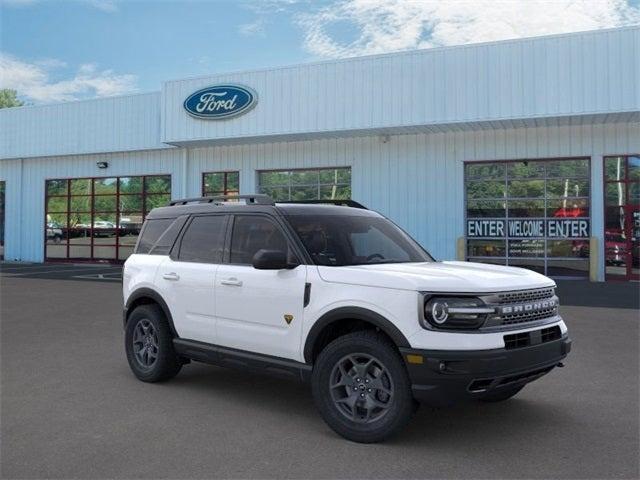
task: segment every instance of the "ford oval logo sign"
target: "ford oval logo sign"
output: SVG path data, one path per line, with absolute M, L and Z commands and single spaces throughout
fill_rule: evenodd
M 184 109 L 192 116 L 204 119 L 225 119 L 242 114 L 254 107 L 257 101 L 257 94 L 251 89 L 247 87 L 238 85 L 215 85 L 197 91 L 189 96 L 184 102 Z

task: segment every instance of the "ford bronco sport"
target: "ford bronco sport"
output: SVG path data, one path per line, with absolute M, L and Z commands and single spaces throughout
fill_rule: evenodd
M 318 410 L 330 427 L 345 438 L 360 442 L 382 441 L 405 425 L 419 404 L 442 405 L 466 399 L 494 402 L 510 399 L 528 383 L 549 373 L 568 354 L 571 344 L 559 313 L 554 281 L 526 269 L 453 261 L 435 261 L 420 245 L 388 219 L 352 201 L 275 203 L 265 195 L 176 200 L 149 213 L 134 252 L 125 263 L 123 280 L 126 357 L 133 372 L 142 382 L 157 382 L 173 377 L 190 361 L 253 369 L 309 381 Z

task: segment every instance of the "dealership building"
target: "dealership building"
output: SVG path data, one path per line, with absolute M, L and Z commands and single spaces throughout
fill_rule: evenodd
M 640 27 L 616 29 L 395 53 L 233 73 L 220 73 L 165 82 L 159 92 L 0 110 L 0 195 L 4 260 L 38 262 L 123 262 L 132 252 L 144 217 L 150 209 L 177 198 L 231 194 L 267 193 L 276 200 L 353 199 L 387 216 L 411 234 L 438 259 L 464 259 L 530 268 L 553 277 L 632 280 L 640 279 Z

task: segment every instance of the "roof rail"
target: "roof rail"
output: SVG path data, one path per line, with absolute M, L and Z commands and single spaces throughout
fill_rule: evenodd
M 262 194 L 255 194 L 253 195 L 227 195 L 203 197 L 197 197 L 173 200 L 169 202 L 168 206 L 186 205 L 193 203 L 209 203 L 222 204 L 226 202 L 237 200 L 245 200 L 245 204 L 266 205 L 273 205 L 275 204 L 273 200 L 270 196 Z
M 340 200 L 330 199 L 328 200 L 311 200 L 289 201 L 278 202 L 276 203 L 295 204 L 324 204 L 342 206 L 353 207 L 351 208 L 368 209 L 360 203 L 353 200 Z

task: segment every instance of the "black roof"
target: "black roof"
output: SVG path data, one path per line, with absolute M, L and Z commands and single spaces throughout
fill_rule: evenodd
M 275 202 L 267 195 L 242 195 L 240 196 L 208 197 L 191 198 L 171 201 L 168 206 L 153 209 L 146 218 L 172 218 L 183 215 L 218 212 L 223 211 L 231 213 L 238 212 L 272 213 L 277 212 L 287 215 L 331 215 L 376 216 L 380 215 L 351 200 L 340 200 L 288 202 Z M 237 200 L 245 200 L 244 204 Z

